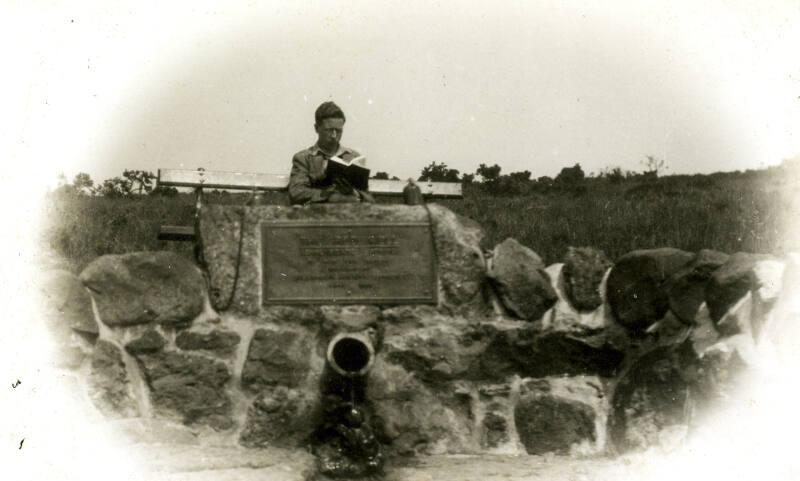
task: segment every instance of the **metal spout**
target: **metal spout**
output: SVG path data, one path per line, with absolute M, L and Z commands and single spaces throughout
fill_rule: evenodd
M 326 356 L 328 365 L 337 373 L 342 376 L 351 378 L 365 376 L 369 371 L 373 364 L 375 355 L 374 348 L 370 339 L 365 335 L 358 333 L 339 333 L 329 342 Z

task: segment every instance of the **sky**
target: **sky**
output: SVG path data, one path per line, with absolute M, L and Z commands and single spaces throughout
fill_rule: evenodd
M 97 181 L 121 174 L 124 169 L 195 168 L 287 174 L 292 154 L 314 143 L 313 112 L 319 103 L 334 99 L 348 115 L 343 142 L 367 155 L 371 169 L 409 178 L 433 161 L 470 173 L 481 163 L 501 165 L 504 173 L 529 169 L 536 178 L 579 163 L 587 173 L 617 166 L 637 171 L 648 154 L 664 160 L 669 173 L 702 173 L 764 167 L 800 155 L 800 2 L 683 2 L 396 2 L 354 1 L 270 2 L 11 2 L 1 22 L 12 75 L 3 80 L 6 107 L 0 138 L 9 148 L 6 175 L 31 183 L 86 171 Z

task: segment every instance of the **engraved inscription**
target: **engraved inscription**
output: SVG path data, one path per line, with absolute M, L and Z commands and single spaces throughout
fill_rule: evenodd
M 436 268 L 430 225 L 426 223 L 347 223 L 267 222 L 262 225 L 263 301 L 268 304 L 315 303 L 436 303 Z

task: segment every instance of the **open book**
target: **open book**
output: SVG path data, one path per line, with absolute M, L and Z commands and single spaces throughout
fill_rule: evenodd
M 329 182 L 333 183 L 336 178 L 342 178 L 347 181 L 350 185 L 356 189 L 364 191 L 368 191 L 368 182 L 370 170 L 365 167 L 366 159 L 363 155 L 348 161 L 336 156 L 329 158 L 326 170 L 326 178 Z

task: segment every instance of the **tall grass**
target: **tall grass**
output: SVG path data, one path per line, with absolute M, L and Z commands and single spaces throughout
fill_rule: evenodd
M 643 182 L 612 183 L 589 178 L 580 189 L 553 189 L 514 196 L 489 195 L 478 185 L 465 185 L 464 199 L 440 201 L 447 207 L 480 223 L 487 232 L 487 249 L 508 237 L 513 237 L 536 251 L 547 263 L 560 262 L 568 246 L 595 246 L 614 259 L 632 250 L 668 246 L 692 251 L 707 248 L 728 252 L 742 251 L 780 254 L 792 250 L 800 250 L 800 244 L 790 235 L 795 219 L 800 218 L 800 190 L 775 178 L 729 175 L 724 177 L 715 176 L 669 177 Z M 45 212 L 46 226 L 42 233 L 44 242 L 78 271 L 94 258 L 104 254 L 149 250 L 172 250 L 192 258 L 192 243 L 156 240 L 161 224 L 192 225 L 194 212 L 194 197 L 190 193 L 167 197 L 154 196 L 111 198 L 50 194 Z M 245 203 L 250 195 L 218 195 L 206 195 L 207 203 Z M 262 201 L 273 204 L 288 204 L 284 193 L 268 193 Z
M 731 181 L 703 188 L 681 185 L 669 186 L 666 182 L 625 186 L 594 185 L 582 193 L 555 192 L 514 197 L 491 197 L 473 189 L 467 190 L 464 201 L 443 202 L 454 211 L 478 221 L 487 231 L 489 244 L 493 245 L 508 237 L 513 237 L 533 249 L 549 263 L 561 260 L 568 246 L 592 246 L 603 250 L 613 259 L 633 250 L 661 247 L 674 247 L 691 251 L 707 248 L 728 252 L 746 251 L 778 254 L 800 247 L 791 241 L 789 231 L 800 210 L 796 196 L 787 191 L 771 191 L 752 184 Z

